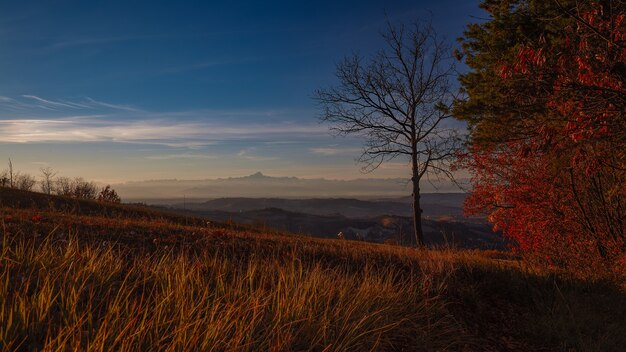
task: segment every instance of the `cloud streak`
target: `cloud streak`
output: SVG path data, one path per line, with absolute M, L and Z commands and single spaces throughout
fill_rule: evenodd
M 262 143 L 326 135 L 327 131 L 326 127 L 315 124 L 305 124 L 289 121 L 290 113 L 283 110 L 273 111 L 206 110 L 173 112 L 148 112 L 131 106 L 101 101 L 88 97 L 70 100 L 50 99 L 31 94 L 25 94 L 17 98 L 0 96 L 0 143 L 57 143 L 78 142 L 82 143 L 97 142 L 133 143 L 163 145 L 173 148 L 201 149 L 221 141 L 243 140 Z M 260 157 L 239 155 L 254 160 Z
M 3 109 L 16 112 L 27 112 L 31 114 L 37 114 L 42 111 L 65 112 L 80 110 L 105 111 L 112 111 L 141 112 L 141 110 L 127 105 L 115 104 L 99 101 L 89 97 L 85 97 L 77 100 L 56 100 L 43 98 L 35 95 L 25 94 L 16 99 L 4 96 L 0 96 L 0 109 Z
M 79 107 L 75 105 L 73 105 L 47 100 L 36 96 L 30 95 L 22 95 L 23 98 L 31 99 L 36 101 L 37 103 L 41 104 L 45 107 L 56 108 L 69 108 L 74 109 Z
M 141 110 L 129 106 L 123 105 L 114 104 L 98 101 L 89 97 L 86 97 L 86 100 L 92 105 L 89 107 L 101 107 L 113 109 L 118 110 L 131 111 L 136 112 L 140 112 Z
M 326 129 L 317 128 L 313 126 L 290 124 L 262 124 L 228 125 L 205 122 L 178 122 L 166 120 L 110 121 L 100 118 L 83 119 L 77 118 L 64 118 L 60 119 L 22 119 L 0 120 L 0 142 L 11 143 L 60 142 L 142 142 L 148 144 L 158 144 L 172 146 L 204 146 L 220 140 L 264 139 L 278 136 L 309 135 L 316 135 L 326 132 Z
M 309 151 L 313 154 L 321 155 L 326 156 L 346 155 L 353 154 L 357 154 L 362 152 L 362 148 L 351 148 L 347 147 L 343 148 L 339 147 L 319 147 L 317 148 L 310 148 Z
M 237 156 L 251 161 L 271 161 L 279 159 L 277 157 L 263 156 L 255 155 L 251 153 L 257 149 L 255 148 L 248 148 L 242 150 L 237 153 Z
M 197 154 L 181 153 L 179 154 L 172 154 L 154 155 L 146 157 L 146 159 L 153 160 L 173 160 L 188 159 L 205 160 L 214 159 L 217 157 L 213 155 Z

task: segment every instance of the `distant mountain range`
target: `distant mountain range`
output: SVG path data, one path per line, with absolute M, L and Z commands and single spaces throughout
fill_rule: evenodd
M 294 198 L 346 198 L 400 197 L 409 195 L 411 191 L 409 180 L 401 178 L 375 179 L 331 180 L 321 178 L 315 179 L 306 179 L 294 177 L 271 177 L 258 172 L 249 176 L 200 180 L 154 180 L 129 182 L 113 186 L 125 201 L 156 201 L 160 199 L 211 199 L 227 197 L 241 197 L 254 198 L 267 197 Z M 440 183 L 437 190 L 429 184 L 423 185 L 424 192 L 459 192 L 458 188 L 450 183 Z

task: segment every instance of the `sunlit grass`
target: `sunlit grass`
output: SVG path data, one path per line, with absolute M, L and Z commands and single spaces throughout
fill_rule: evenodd
M 416 350 L 449 349 L 467 344 L 459 325 L 448 315 L 438 296 L 445 284 L 424 273 L 407 274 L 407 268 L 367 264 L 358 268 L 348 265 L 325 265 L 320 262 L 300 260 L 298 253 L 267 252 L 262 256 L 250 255 L 245 261 L 226 250 L 197 249 L 176 251 L 161 249 L 141 252 L 117 248 L 113 245 L 81 245 L 76 236 L 56 241 L 50 236 L 40 242 L 5 236 L 2 249 L 0 300 L 0 337 L 5 349 L 46 350 L 208 350 L 251 350 L 318 350 L 335 351 L 358 350 L 384 350 L 409 346 Z
M 454 250 L 449 248 L 425 250 L 340 240 L 326 240 L 221 224 L 134 209 L 130 214 L 121 206 L 102 214 L 38 207 L 0 207 L 2 241 L 0 264 L 0 350 L 173 351 L 506 351 L 622 351 L 626 341 L 626 298 L 618 283 L 578 280 L 575 275 L 541 269 L 507 252 Z

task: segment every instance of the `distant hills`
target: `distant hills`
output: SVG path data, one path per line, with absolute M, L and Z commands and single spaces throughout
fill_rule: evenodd
M 326 215 L 317 215 L 291 211 L 279 208 L 266 208 L 242 211 L 204 210 L 186 210 L 187 213 L 208 218 L 215 221 L 231 221 L 238 224 L 246 224 L 261 229 L 273 229 L 318 237 L 335 238 L 340 231 L 348 239 L 362 239 L 366 241 L 379 243 L 389 241 L 406 244 L 411 236 L 413 223 L 411 217 L 395 216 L 376 216 L 365 218 L 348 218 L 340 214 Z M 457 247 L 473 249 L 505 249 L 505 243 L 500 235 L 492 232 L 490 226 L 484 222 L 468 222 L 447 220 L 438 220 L 424 219 L 423 226 L 426 243 L 430 246 L 434 246 L 451 244 Z
M 379 199 L 323 198 L 288 199 L 282 198 L 220 198 L 199 202 L 170 203 L 166 207 L 220 221 L 233 221 L 238 223 L 283 230 L 288 232 L 304 234 L 320 237 L 335 237 L 340 231 L 349 239 L 362 239 L 374 242 L 384 242 L 389 240 L 399 243 L 405 243 L 412 232 L 412 206 L 409 197 Z M 452 244 L 465 248 L 505 248 L 501 235 L 492 233 L 491 226 L 482 218 L 464 218 L 462 209 L 465 195 L 460 193 L 448 193 L 436 194 L 429 193 L 422 195 L 423 225 L 426 242 L 430 245 Z
M 341 215 L 345 217 L 354 219 L 375 217 L 384 215 L 403 216 L 412 216 L 412 207 L 409 197 L 397 198 L 364 200 L 351 198 L 319 198 L 297 199 L 273 198 L 252 198 L 237 197 L 233 198 L 221 198 L 200 202 L 177 203 L 172 206 L 176 208 L 198 211 L 211 211 L 215 210 L 231 212 L 244 212 L 272 208 L 282 209 L 294 212 L 325 216 L 334 215 Z M 441 194 L 423 194 L 421 200 L 423 211 L 423 215 L 427 218 L 449 217 L 459 220 L 463 219 L 462 206 L 466 195 L 459 193 L 445 193 Z
M 126 183 L 113 186 L 126 202 L 138 201 L 220 221 L 230 221 L 321 237 L 335 237 L 340 231 L 348 238 L 362 238 L 368 241 L 381 242 L 389 240 L 404 242 L 412 231 L 412 219 L 411 188 L 408 180 L 400 178 L 337 180 L 268 176 L 258 172 L 248 176 L 201 180 L 156 180 Z M 427 243 L 437 245 L 452 242 L 463 248 L 502 248 L 503 244 L 501 237 L 491 231 L 491 227 L 481 218 L 464 218 L 463 213 L 464 193 L 453 193 L 459 190 L 450 186 L 440 188 L 438 193 L 428 193 L 436 190 L 429 184 L 424 189 L 421 200 L 424 220 L 424 229 Z
M 274 197 L 283 198 L 356 198 L 397 197 L 406 196 L 411 193 L 411 187 L 408 179 L 398 178 L 390 178 L 382 179 L 378 178 L 345 180 L 332 180 L 320 178 L 308 179 L 293 177 L 272 177 L 258 172 L 249 176 L 199 180 L 159 180 L 137 181 L 114 185 L 114 187 L 124 200 L 135 200 L 139 201 L 148 200 L 154 201 L 160 199 L 211 199 L 227 197 L 266 198 Z M 423 186 L 425 192 L 458 192 L 459 188 L 449 183 L 439 183 L 436 190 L 430 183 Z

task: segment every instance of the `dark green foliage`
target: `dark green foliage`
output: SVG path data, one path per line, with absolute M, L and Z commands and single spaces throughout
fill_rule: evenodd
M 482 2 L 481 7 L 487 11 L 490 18 L 487 22 L 469 24 L 461 41 L 464 53 L 465 61 L 471 70 L 459 78 L 466 99 L 455 104 L 455 116 L 468 122 L 472 131 L 471 138 L 474 143 L 500 142 L 527 137 L 530 132 L 526 127 L 531 120 L 548 118 L 545 106 L 539 99 L 542 94 L 536 83 L 523 80 L 505 80 L 501 76 L 503 66 L 513 64 L 522 46 L 544 42 L 549 44 L 555 55 L 562 40 L 562 31 L 572 20 L 561 13 L 555 2 L 539 0 L 487 0 Z M 549 90 L 551 77 L 546 77 L 545 87 Z

